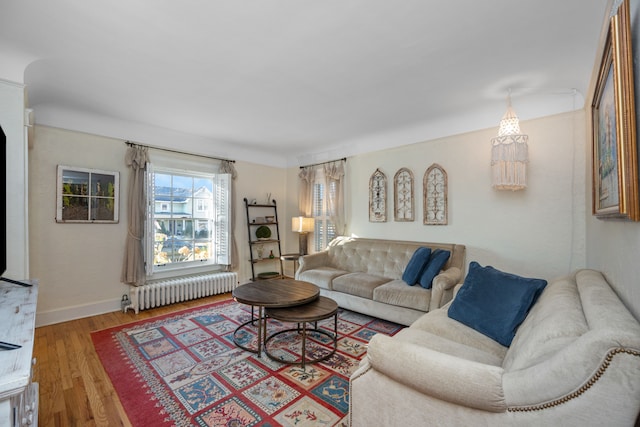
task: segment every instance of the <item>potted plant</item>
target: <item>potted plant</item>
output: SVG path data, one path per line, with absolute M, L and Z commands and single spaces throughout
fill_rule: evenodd
M 263 226 L 258 227 L 255 232 L 256 236 L 259 240 L 266 240 L 270 238 L 271 236 L 271 229 L 267 226 L 263 225 Z

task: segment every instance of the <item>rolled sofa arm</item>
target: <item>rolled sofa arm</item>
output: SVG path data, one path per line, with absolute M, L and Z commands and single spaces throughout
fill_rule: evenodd
M 430 306 L 429 310 L 431 311 L 440 308 L 451 300 L 453 296 L 453 288 L 462 281 L 462 272 L 460 268 L 456 267 L 451 267 L 437 275 L 433 280 L 432 284 Z
M 427 395 L 458 405 L 494 412 L 504 412 L 507 408 L 502 384 L 503 368 L 467 360 L 435 351 L 428 348 L 377 333 L 369 342 L 367 356 L 368 361 L 372 368 L 396 381 Z
M 299 258 L 299 265 L 298 269 L 296 273 L 296 279 L 299 274 L 305 271 L 328 265 L 328 251 L 323 251 L 303 256 Z

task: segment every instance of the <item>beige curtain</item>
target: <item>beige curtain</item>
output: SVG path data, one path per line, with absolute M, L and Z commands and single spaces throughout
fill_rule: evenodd
M 236 194 L 235 181 L 237 177 L 237 172 L 232 161 L 222 160 L 220 168 L 220 173 L 230 174 L 232 178 L 231 189 L 230 222 L 230 229 L 231 235 L 230 240 L 231 250 L 230 265 L 227 267 L 232 271 L 236 271 L 238 268 L 238 250 L 235 235 L 236 213 L 235 205 L 236 201 Z
M 143 240 L 146 212 L 146 194 L 144 181 L 146 164 L 149 160 L 147 147 L 132 145 L 128 148 L 125 158 L 125 163 L 130 169 L 128 191 L 128 232 L 126 240 L 123 266 L 121 276 L 121 282 L 138 286 L 143 285 L 145 281 L 144 250 Z
M 299 203 L 299 215 L 306 217 L 311 217 L 313 210 L 313 186 L 315 178 L 315 170 L 312 166 L 308 166 L 301 169 L 299 173 L 299 195 L 298 199 Z
M 345 174 L 344 165 L 344 161 L 340 160 L 335 162 L 329 163 L 324 165 L 324 173 L 326 182 L 327 194 L 327 207 L 329 216 L 336 228 L 336 235 L 340 236 L 345 234 L 346 229 L 344 207 L 344 178 Z

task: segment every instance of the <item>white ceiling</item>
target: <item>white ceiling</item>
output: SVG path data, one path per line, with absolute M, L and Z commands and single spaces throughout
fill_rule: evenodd
M 523 120 L 583 107 L 612 0 L 469 0 L 447 1 L 419 0 L 206 0 L 202 1 L 138 0 L 83 1 L 73 0 L 0 0 L 0 78 L 27 84 L 29 106 L 35 110 L 36 123 L 122 138 L 153 145 L 283 166 L 310 163 L 495 126 L 504 112 L 506 95 L 511 88 L 514 109 Z

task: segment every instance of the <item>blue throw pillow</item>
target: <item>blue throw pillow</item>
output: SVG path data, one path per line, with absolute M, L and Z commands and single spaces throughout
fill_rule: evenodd
M 432 254 L 426 267 L 419 278 L 419 282 L 422 287 L 428 289 L 432 288 L 432 282 L 434 278 L 438 275 L 446 263 L 450 256 L 450 251 L 438 249 L 436 249 Z
M 403 273 L 402 278 L 403 281 L 412 286 L 416 284 L 428 261 L 431 254 L 431 249 L 426 247 L 419 247 L 413 254 Z
M 478 331 L 505 346 L 510 346 L 518 327 L 523 321 L 531 308 L 547 284 L 547 280 L 522 277 L 497 270 L 490 266 L 482 267 L 476 262 L 470 262 L 469 271 L 462 286 L 450 306 L 448 312 L 448 316 Z

